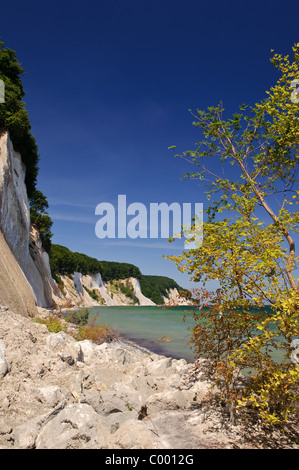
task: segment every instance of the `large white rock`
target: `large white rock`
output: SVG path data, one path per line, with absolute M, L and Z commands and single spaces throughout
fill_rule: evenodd
M 186 398 L 183 392 L 179 390 L 173 390 L 175 391 L 170 391 L 152 394 L 146 401 L 146 406 L 147 412 L 149 416 L 159 413 L 163 410 L 190 409 L 190 404 Z
M 39 394 L 38 399 L 43 403 L 51 407 L 54 407 L 64 400 L 65 397 L 58 386 L 52 385 L 48 385 L 50 386 L 41 387 L 39 390 Z
M 36 440 L 36 449 L 78 449 L 97 448 L 95 449 L 105 448 L 110 432 L 108 426 L 104 421 L 95 411 L 90 405 L 86 404 L 77 403 L 69 405 L 42 428 Z
M 172 368 L 172 358 L 162 357 L 162 358 L 148 363 L 147 366 L 149 373 L 153 375 L 164 375 L 168 373 L 172 373 L 174 372 Z
M 0 339 L 0 379 L 4 377 L 6 374 L 8 370 L 8 366 L 7 362 L 5 358 L 5 346 L 3 340 Z
M 157 449 L 161 448 L 161 444 L 158 440 L 154 430 L 149 429 L 143 421 L 137 421 L 133 419 L 130 419 L 121 424 L 118 430 L 110 437 L 108 447 L 110 449 Z

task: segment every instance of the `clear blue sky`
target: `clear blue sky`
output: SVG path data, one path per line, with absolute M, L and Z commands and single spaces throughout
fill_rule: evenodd
M 228 113 L 234 113 L 242 103 L 253 104 L 263 98 L 266 90 L 275 83 L 276 73 L 269 60 L 272 49 L 283 54 L 291 53 L 291 46 L 298 41 L 299 1 L 261 0 L 244 1 L 236 0 L 206 2 L 199 0 L 64 0 L 47 2 L 35 0 L 18 1 L 3 2 L 0 11 L 0 36 L 7 47 L 14 49 L 26 73 L 23 78 L 26 106 L 40 153 L 38 188 L 47 196 L 53 221 L 54 242 L 102 260 L 112 260 L 133 263 L 145 274 L 157 274 L 171 277 L 185 287 L 191 287 L 187 277 L 180 274 L 173 263 L 162 259 L 162 255 L 181 251 L 183 244 L 169 244 L 165 239 L 101 240 L 95 236 L 95 206 L 102 202 L 115 203 L 119 194 L 126 194 L 128 202 L 140 202 L 148 206 L 150 202 L 206 202 L 203 191 L 196 182 L 181 181 L 181 175 L 188 169 L 182 160 L 176 159 L 168 147 L 175 144 L 180 152 L 191 148 L 199 138 L 188 109 L 205 108 L 222 100 Z

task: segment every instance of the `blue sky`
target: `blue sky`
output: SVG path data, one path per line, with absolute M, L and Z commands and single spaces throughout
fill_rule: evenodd
M 298 39 L 299 1 L 243 1 L 235 0 L 206 2 L 199 0 L 96 0 L 65 0 L 45 2 L 35 0 L 11 1 L 1 5 L 0 20 L 0 36 L 7 47 L 14 49 L 26 72 L 23 78 L 26 106 L 40 153 L 38 187 L 47 197 L 50 205 L 49 212 L 53 220 L 53 242 L 100 259 L 134 263 L 145 274 L 157 274 L 171 277 L 184 287 L 191 287 L 187 276 L 180 274 L 173 263 L 162 259 L 163 254 L 180 253 L 184 241 L 170 244 L 164 239 L 98 239 L 95 234 L 95 207 L 102 202 L 116 203 L 118 195 L 126 194 L 128 203 L 141 202 L 148 207 L 151 202 L 206 203 L 203 189 L 195 182 L 181 180 L 181 176 L 188 168 L 183 161 L 176 159 L 168 147 L 175 144 L 179 152 L 191 148 L 200 138 L 187 109 L 203 109 L 222 100 L 228 114 L 235 112 L 242 103 L 252 104 L 264 98 L 266 90 L 275 83 L 276 73 L 269 60 L 272 49 L 283 54 L 291 53 L 291 47 Z

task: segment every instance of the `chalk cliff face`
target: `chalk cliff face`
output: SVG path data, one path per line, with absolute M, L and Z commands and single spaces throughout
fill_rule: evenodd
M 27 262 L 24 268 L 27 278 L 33 288 L 36 298 L 38 306 L 45 307 L 50 307 L 54 305 L 53 294 L 53 281 L 52 279 L 49 261 L 49 255 L 42 247 L 42 243 L 38 231 L 31 225 L 29 241 L 29 249 L 30 257 L 27 258 Z
M 7 133 L 0 137 L 0 228 L 9 246 L 17 261 L 22 268 L 27 265 L 29 250 L 30 222 L 29 207 L 25 183 L 25 169 L 21 160 L 21 155 L 15 152 L 11 142 Z
M 1 232 L 0 233 L 0 304 L 23 316 L 37 316 L 36 300 L 33 291 L 24 274 L 16 260 Z
M 166 305 L 171 306 L 175 305 L 186 306 L 190 303 L 185 297 L 181 296 L 177 289 L 178 288 L 170 288 L 168 291 L 168 297 L 163 296 L 163 300 L 165 304 Z
M 61 276 L 62 283 L 58 286 L 56 283 L 55 302 L 59 306 L 64 306 L 69 303 L 69 306 L 90 307 L 103 305 L 108 306 L 137 305 L 144 306 L 157 305 L 142 294 L 138 280 L 131 277 L 127 279 L 117 281 L 103 282 L 102 278 L 100 273 L 87 275 L 83 275 L 80 273 L 76 272 L 71 276 Z M 121 291 L 120 284 L 124 285 L 131 290 L 132 296 L 128 297 Z
M 21 159 L 21 155 L 14 150 L 12 143 L 7 132 L 0 137 L 0 230 L 10 250 L 28 282 L 35 296 L 36 304 L 42 307 L 50 307 L 54 305 L 49 275 L 49 262 L 46 255 L 42 247 L 38 232 L 30 226 L 30 216 L 29 205 L 25 183 L 25 168 Z
M 131 280 L 135 296 L 139 299 L 139 304 L 143 306 L 157 305 L 153 302 L 153 301 L 143 295 L 141 291 L 139 280 L 134 278 L 131 278 Z

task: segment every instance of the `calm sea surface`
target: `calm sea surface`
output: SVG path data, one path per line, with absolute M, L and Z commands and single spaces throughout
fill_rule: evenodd
M 194 358 L 189 340 L 191 335 L 190 328 L 195 325 L 190 309 L 186 307 L 174 307 L 166 309 L 153 306 L 120 306 L 116 307 L 112 306 L 102 306 L 100 307 L 90 308 L 89 323 L 93 317 L 96 316 L 96 325 L 106 324 L 114 328 L 122 336 L 156 353 L 170 357 L 177 358 L 183 358 L 190 362 L 194 362 Z M 164 342 L 158 340 L 165 336 L 171 338 L 171 342 Z M 186 314 L 186 321 L 182 320 Z
M 193 310 L 187 307 L 180 307 L 162 308 L 154 306 L 136 306 L 132 307 L 128 306 L 103 306 L 90 308 L 89 321 L 96 315 L 96 325 L 106 324 L 113 328 L 122 336 L 158 354 L 179 359 L 183 358 L 190 362 L 194 362 L 195 360 L 192 349 L 192 344 L 188 343 L 191 337 L 191 330 L 195 325 L 192 314 Z M 273 351 L 271 355 L 280 362 L 282 355 L 281 351 Z M 163 337 L 169 337 L 171 342 L 165 342 L 158 340 Z

